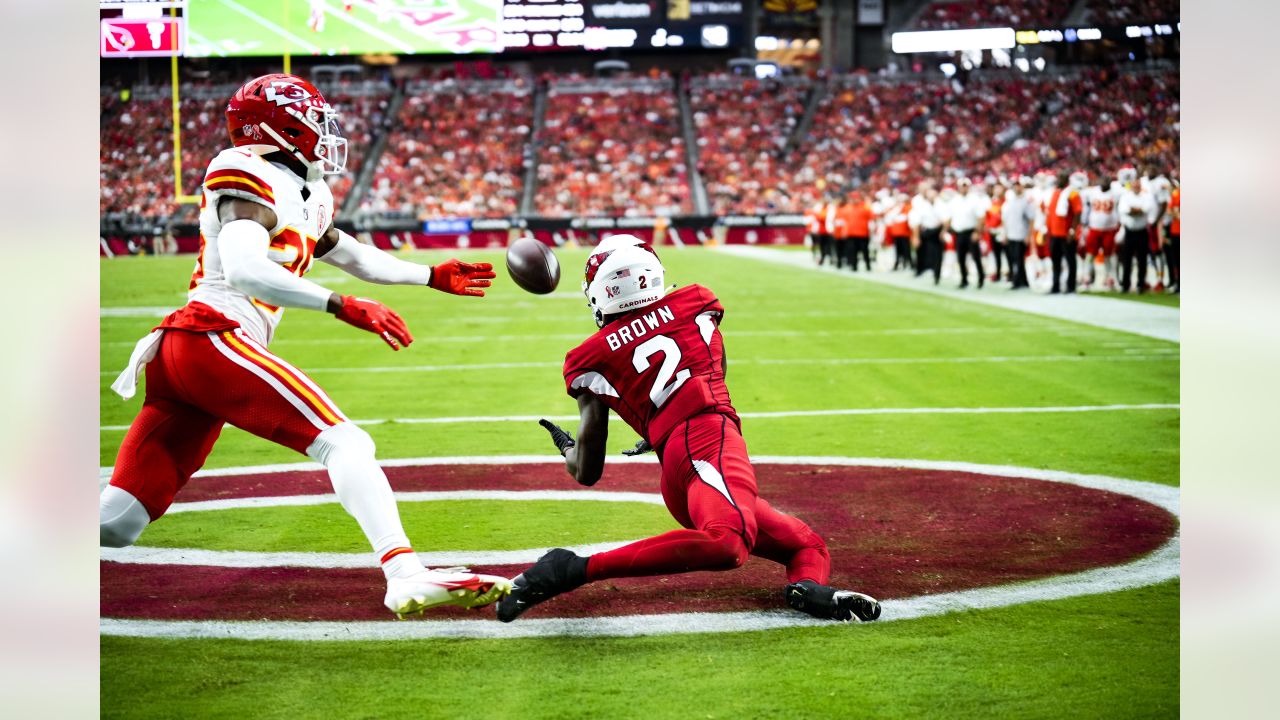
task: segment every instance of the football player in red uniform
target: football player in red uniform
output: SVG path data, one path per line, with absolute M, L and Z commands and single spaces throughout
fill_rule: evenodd
M 251 80 L 232 97 L 225 112 L 231 145 L 212 160 L 203 184 L 200 218 L 200 250 L 189 286 L 188 302 L 138 343 L 126 369 L 112 386 L 123 398 L 133 397 L 145 366 L 145 402 L 120 446 L 110 483 L 100 495 L 100 543 L 115 548 L 132 545 L 147 526 L 164 515 L 176 495 L 203 464 L 226 423 L 309 456 L 326 467 L 339 501 L 364 532 L 387 579 L 386 607 L 400 616 L 444 604 L 472 607 L 490 604 L 510 586 L 507 578 L 452 571 L 427 570 L 409 545 L 388 480 L 376 460 L 373 439 L 345 416 L 315 381 L 267 348 L 287 307 L 327 312 L 346 323 L 377 335 L 395 351 L 414 341 L 401 316 L 375 300 L 338 294 L 304 278 L 316 258 L 370 283 L 424 286 L 455 295 L 482 296 L 495 276 L 490 265 L 447 260 L 433 267 L 407 262 L 357 240 L 334 225 L 335 203 L 324 177 L 344 171 L 347 144 L 338 129 L 337 112 L 311 83 L 293 75 L 273 74 Z
M 592 487 L 603 474 L 609 410 L 616 412 L 643 438 L 634 453 L 655 449 L 661 464 L 661 491 L 667 507 L 683 528 L 584 558 L 566 549 L 552 549 L 513 581 L 511 593 L 497 604 L 498 619 L 509 623 L 532 606 L 587 583 L 607 579 L 738 568 L 753 554 L 785 565 L 788 581 L 783 594 L 788 605 L 821 619 L 870 621 L 880 617 L 880 603 L 865 594 L 829 587 L 830 557 L 824 540 L 802 521 L 773 509 L 758 493 L 755 475 L 725 381 L 726 361 L 719 325 L 725 309 L 711 291 L 697 284 L 666 292 L 664 268 L 654 252 L 637 239 L 614 236 L 588 258 L 584 288 L 600 330 L 567 354 L 563 370 L 568 393 L 578 400 L 581 421 L 577 439 L 548 421 L 542 421 L 578 483 Z

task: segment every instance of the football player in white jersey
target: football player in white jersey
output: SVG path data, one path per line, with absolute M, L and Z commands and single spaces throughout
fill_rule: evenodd
M 341 505 L 353 516 L 368 539 L 387 579 L 386 607 L 400 616 L 444 604 L 472 607 L 491 604 L 510 590 L 505 577 L 427 570 L 409 546 L 387 478 L 377 463 L 371 436 L 348 420 L 315 381 L 267 349 L 286 306 L 333 314 L 341 321 L 378 335 L 395 351 L 413 341 L 400 316 L 375 300 L 340 295 L 302 277 L 317 258 L 371 283 L 427 286 L 452 294 L 482 296 L 494 275 L 491 266 L 450 260 L 433 267 L 407 262 L 358 241 L 333 225 L 334 202 L 324 177 L 344 171 L 347 143 L 338 130 L 337 114 L 313 85 L 293 75 L 263 75 L 241 87 L 225 110 L 232 147 L 213 158 L 205 175 L 200 217 L 201 247 L 189 288 L 188 304 L 167 317 L 155 331 L 141 340 L 113 388 L 126 399 L 135 394 L 139 373 L 146 367 L 145 400 L 118 453 L 111 480 L 100 496 L 100 543 L 117 548 L 133 544 L 145 527 L 165 514 L 174 497 L 203 464 L 225 422 L 305 454 L 326 467 Z
M 1120 225 L 1118 210 L 1119 182 L 1109 180 L 1104 173 L 1098 173 L 1098 183 L 1084 191 L 1081 224 L 1085 229 L 1084 246 L 1088 271 L 1085 289 L 1110 291 L 1115 289 L 1116 251 L 1116 238 Z

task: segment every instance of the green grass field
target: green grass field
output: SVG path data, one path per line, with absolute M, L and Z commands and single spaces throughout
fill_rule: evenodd
M 395 52 L 418 53 L 496 52 L 502 49 L 498 30 L 502 7 L 501 0 L 463 0 L 423 7 L 408 2 L 394 3 L 410 11 L 423 11 L 423 15 L 435 15 L 426 11 L 450 11 L 457 15 L 419 26 L 390 3 L 372 5 L 366 0 L 321 0 L 325 8 L 323 27 L 312 27 L 310 23 L 313 11 L 313 0 L 191 0 L 186 11 L 189 39 L 188 56 L 328 55 Z M 493 32 L 470 35 L 465 42 L 451 32 L 462 28 L 485 28 Z
M 102 710 L 107 717 L 446 717 L 464 713 L 523 718 L 600 717 L 748 718 L 763 717 L 1170 717 L 1178 712 L 1178 584 L 1174 582 L 1124 592 L 889 623 L 732 634 L 593 639 L 456 640 L 312 643 L 102 638 Z M 739 412 L 868 408 L 1040 407 L 1179 403 L 1179 352 L 1173 343 L 698 249 L 666 250 L 668 282 L 706 284 L 722 298 L 730 385 Z M 382 458 L 550 453 L 545 433 L 531 423 L 407 424 L 395 419 L 490 415 L 573 414 L 558 371 L 565 352 L 595 328 L 576 289 L 585 251 L 565 251 L 562 290 L 546 298 L 524 294 L 503 277 L 485 300 L 449 297 L 425 289 L 369 287 L 320 263 L 309 277 L 342 293 L 357 292 L 384 301 L 403 314 L 418 341 L 406 352 L 392 353 L 377 339 L 317 313 L 288 310 L 273 350 L 313 376 L 350 418 L 367 421 Z M 744 432 L 753 454 L 917 458 L 1050 468 L 1178 485 L 1179 411 L 1171 408 L 1105 412 L 860 415 L 745 419 Z M 360 549 L 361 536 L 335 506 L 216 512 L 226 527 L 174 514 L 143 534 L 142 544 L 247 549 Z M 583 515 L 567 539 L 551 536 L 562 525 L 551 506 L 524 513 L 496 502 L 469 502 L 446 510 L 451 518 L 481 526 L 490 547 L 607 540 L 667 526 L 660 508 L 626 504 Z M 102 263 L 103 308 L 173 308 L 183 303 L 193 258 L 123 258 Z M 135 341 L 159 320 L 155 317 L 105 315 L 101 321 L 102 465 L 109 465 L 141 399 L 122 402 L 108 388 Z M 300 461 L 305 458 L 229 427 L 209 459 L 211 468 Z M 633 445 L 635 435 L 616 423 L 610 437 L 611 454 Z M 438 502 L 403 506 L 406 519 L 444 513 Z M 451 530 L 420 547 L 450 547 Z M 466 252 L 464 256 L 502 262 L 498 252 Z M 431 263 L 444 255 L 416 252 L 404 257 Z

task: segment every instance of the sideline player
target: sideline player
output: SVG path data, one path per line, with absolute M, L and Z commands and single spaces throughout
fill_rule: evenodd
M 377 301 L 334 293 L 302 277 L 317 258 L 364 280 L 381 284 L 422 285 L 456 295 L 482 296 L 494 275 L 490 265 L 447 261 L 433 267 L 406 262 L 358 241 L 333 226 L 334 200 L 323 176 L 344 171 L 347 144 L 338 131 L 337 114 L 313 85 L 296 76 L 277 74 L 256 78 L 239 89 L 225 110 L 232 147 L 214 157 L 204 180 L 200 221 L 201 247 L 189 288 L 188 304 L 165 318 L 158 328 L 137 344 L 128 366 L 112 387 L 125 398 L 133 397 L 143 364 L 147 379 L 144 404 L 119 449 L 111 480 L 100 496 L 100 544 L 111 548 L 132 545 L 148 524 L 160 518 L 195 471 L 203 465 L 225 422 L 307 455 L 326 467 L 339 501 L 365 533 L 387 579 L 386 607 L 401 615 L 444 604 L 474 607 L 492 603 L 510 588 L 504 577 L 426 570 L 409 545 L 388 480 L 376 461 L 371 436 L 351 422 L 309 377 L 267 349 L 286 306 L 329 312 L 345 323 L 379 335 L 394 351 L 413 342 L 412 336 L 400 316 Z
M 738 568 L 753 554 L 786 565 L 788 583 L 782 595 L 791 607 L 822 619 L 870 621 L 880 617 L 880 603 L 865 594 L 829 587 L 830 559 L 825 541 L 803 522 L 773 509 L 758 495 L 755 476 L 725 382 L 725 351 L 718 327 L 724 308 L 710 290 L 695 284 L 667 293 L 664 269 L 657 257 L 636 238 L 614 236 L 610 245 L 598 249 L 587 260 L 585 290 L 600 330 L 567 355 L 563 371 L 568 393 L 577 398 L 581 419 L 577 440 L 549 421 L 543 420 L 571 475 L 582 485 L 593 486 L 603 474 L 609 410 L 615 411 L 643 438 L 635 453 L 656 447 L 662 470 L 661 491 L 668 508 L 683 528 L 584 558 L 562 548 L 551 550 L 513 581 L 512 593 L 498 603 L 498 619 L 508 623 L 533 606 L 587 583 L 607 579 Z

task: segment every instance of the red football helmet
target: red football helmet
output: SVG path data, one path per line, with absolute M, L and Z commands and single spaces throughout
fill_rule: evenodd
M 296 76 L 285 74 L 270 74 L 251 80 L 239 89 L 228 104 L 226 114 L 230 139 L 235 146 L 254 145 L 271 145 L 295 156 L 307 169 L 309 182 L 323 175 L 340 174 L 346 169 L 347 141 L 341 134 L 337 121 L 338 113 L 327 102 L 315 86 Z

